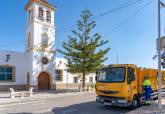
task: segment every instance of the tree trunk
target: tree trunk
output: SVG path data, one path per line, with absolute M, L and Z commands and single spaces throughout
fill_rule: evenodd
M 85 72 L 83 72 L 82 83 L 82 91 L 85 91 L 85 86 L 86 76 Z

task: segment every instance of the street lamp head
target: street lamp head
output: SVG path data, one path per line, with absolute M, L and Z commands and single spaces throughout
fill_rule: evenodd
M 160 2 L 160 5 L 163 7 L 165 7 L 165 4 L 162 2 Z
M 6 62 L 8 62 L 10 58 L 10 54 L 7 54 L 6 57 Z

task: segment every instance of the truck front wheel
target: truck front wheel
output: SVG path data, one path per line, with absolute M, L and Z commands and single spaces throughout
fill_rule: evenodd
M 130 109 L 136 109 L 139 105 L 139 100 L 137 96 L 134 96 L 130 106 Z

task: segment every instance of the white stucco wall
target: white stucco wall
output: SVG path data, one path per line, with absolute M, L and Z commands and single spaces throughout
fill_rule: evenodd
M 4 83 L 6 82 L 0 82 L 0 85 L 11 85 L 20 84 L 24 84 L 26 83 L 25 72 L 25 53 L 16 52 L 4 50 L 0 50 L 0 65 L 10 65 L 15 67 L 16 73 L 15 71 L 16 75 L 15 82 L 10 82 Z M 10 58 L 8 62 L 6 62 L 6 55 L 9 54 L 10 56 Z
M 55 11 L 35 2 L 36 3 L 33 3 L 29 9 L 33 8 L 34 13 L 33 11 L 34 18 L 30 22 L 28 21 L 26 28 L 26 48 L 24 53 L 17 52 L 4 50 L 0 50 L 0 65 L 10 65 L 15 67 L 16 69 L 16 75 L 15 82 L 9 82 L 3 83 L 5 82 L 0 82 L 0 85 L 16 85 L 23 84 L 23 85 L 27 84 L 27 75 L 29 72 L 30 76 L 30 85 L 35 85 L 39 84 L 37 78 L 40 73 L 45 71 L 49 73 L 52 78 L 52 83 L 56 83 L 55 78 L 55 69 L 59 69 L 63 71 L 63 78 L 61 82 L 57 82 L 57 84 L 60 83 L 73 83 L 73 77 L 77 77 L 81 74 L 73 74 L 66 71 L 66 69 L 67 69 L 65 64 L 67 63 L 66 59 L 62 58 L 58 58 L 58 56 L 55 60 L 55 53 L 50 51 L 55 51 L 55 32 L 54 15 Z M 45 19 L 44 22 L 43 22 L 37 18 L 38 16 L 38 9 L 40 5 L 43 8 L 44 12 L 44 20 L 46 17 L 46 12 L 48 9 L 51 13 L 51 23 L 47 23 Z M 40 50 L 41 48 L 41 36 L 44 32 L 45 33 L 47 34 L 49 39 L 48 43 L 48 47 L 44 50 Z M 89 83 L 89 77 L 93 77 L 93 81 L 95 81 L 95 74 L 88 74 L 87 77 L 86 82 Z M 43 65 L 42 60 L 43 57 L 47 57 L 49 61 L 49 63 L 45 65 Z M 30 32 L 30 46 L 32 47 L 27 47 L 27 43 L 28 41 L 27 37 Z M 10 55 L 10 59 L 7 63 L 6 61 L 6 55 L 8 54 Z M 28 11 L 27 14 L 27 19 L 29 19 L 28 15 Z M 79 78 L 78 83 L 80 83 L 80 79 Z M 47 28 L 46 30 L 43 28 Z
M 67 64 L 67 60 L 63 58 L 60 58 L 56 57 L 56 69 L 64 71 L 63 72 L 63 77 L 62 81 L 58 81 L 60 82 L 57 81 L 58 85 L 59 84 L 66 83 L 73 83 L 73 79 L 74 77 L 78 77 L 82 75 L 81 74 L 75 73 L 70 73 L 66 71 L 67 68 L 65 64 Z M 86 83 L 89 83 L 89 78 L 92 77 L 93 77 L 93 83 L 95 83 L 95 73 L 91 73 L 87 75 L 86 76 Z M 80 80 L 79 78 L 78 83 L 80 83 L 81 78 Z
M 26 56 L 26 64 L 28 64 L 26 67 L 26 75 L 29 71 L 30 77 L 30 84 L 33 85 L 37 85 L 38 83 L 38 77 L 41 72 L 48 72 L 48 73 L 52 78 L 51 77 L 52 81 L 51 83 L 55 83 L 55 78 L 54 80 L 55 74 L 55 36 L 54 17 L 54 10 L 50 9 L 47 7 L 37 3 L 35 1 L 29 9 L 33 9 L 33 16 L 34 14 L 33 20 L 29 21 L 32 23 L 28 23 L 27 28 L 27 33 L 26 38 L 30 32 L 31 36 L 31 49 L 26 49 L 28 50 Z M 47 34 L 48 36 L 48 46 L 47 48 L 43 50 L 41 44 L 42 38 L 42 34 Z M 39 6 L 43 8 L 44 12 L 44 19 L 43 21 L 38 19 L 38 13 Z M 45 20 L 46 18 L 46 12 L 48 9 L 51 13 L 51 23 L 49 23 Z M 45 65 L 42 62 L 42 58 L 44 57 L 48 58 L 49 62 L 49 63 Z

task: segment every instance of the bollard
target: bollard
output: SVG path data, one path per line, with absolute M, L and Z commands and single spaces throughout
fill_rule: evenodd
M 21 92 L 21 98 L 25 97 L 24 96 L 23 97 L 24 93 L 25 92 Z
M 10 88 L 10 96 L 11 98 L 15 98 L 15 97 L 14 93 L 15 95 L 14 90 L 13 88 Z
M 79 91 L 82 92 L 82 87 L 83 86 L 79 85 Z
M 29 89 L 29 97 L 32 97 L 33 93 L 33 89 L 35 88 L 31 87 Z

